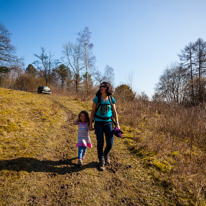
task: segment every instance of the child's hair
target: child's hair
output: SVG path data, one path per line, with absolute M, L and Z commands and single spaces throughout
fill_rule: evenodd
M 80 112 L 78 116 L 79 121 L 81 122 L 80 117 L 80 116 L 82 113 L 85 114 L 86 122 L 87 123 L 89 124 L 90 120 L 89 115 L 87 111 L 84 110 Z

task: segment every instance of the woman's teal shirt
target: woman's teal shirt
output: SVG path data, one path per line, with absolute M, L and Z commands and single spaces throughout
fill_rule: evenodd
M 97 111 L 96 114 L 101 117 L 111 117 L 112 115 L 112 107 L 110 103 L 109 98 L 107 101 L 103 101 L 101 98 L 101 105 Z M 96 117 L 95 117 L 94 121 L 100 121 L 109 122 L 112 120 L 110 119 L 106 120 L 100 119 Z M 97 106 L 98 104 L 98 96 L 96 96 L 93 100 L 93 101 Z M 112 96 L 112 103 L 115 104 L 116 104 L 116 102 L 114 98 Z

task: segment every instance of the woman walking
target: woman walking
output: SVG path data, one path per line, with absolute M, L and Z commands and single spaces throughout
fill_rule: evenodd
M 92 122 L 94 117 L 95 124 L 94 127 L 97 140 L 97 148 L 99 163 L 99 170 L 101 171 L 105 170 L 105 163 L 110 164 L 109 153 L 113 145 L 113 141 L 114 139 L 112 130 L 113 130 L 112 114 L 115 119 L 116 125 L 120 130 L 120 127 L 118 121 L 118 117 L 116 109 L 116 103 L 115 99 L 111 96 L 113 92 L 113 89 L 110 83 L 106 82 L 102 82 L 99 89 L 96 94 L 96 96 L 93 100 L 93 102 L 91 114 L 90 119 L 89 130 L 92 130 Z M 103 152 L 104 142 L 104 134 L 106 138 L 106 146 Z

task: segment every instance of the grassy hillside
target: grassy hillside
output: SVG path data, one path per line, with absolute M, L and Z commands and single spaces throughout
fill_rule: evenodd
M 161 178 L 161 174 L 169 174 L 170 166 L 166 167 L 167 163 L 155 162 L 154 155 L 147 154 L 147 159 L 153 156 L 152 165 L 157 167 L 150 167 L 148 160 L 146 165 L 142 157 L 144 148 L 137 148 L 133 146 L 134 136 L 137 143 L 139 134 L 142 133 L 141 138 L 148 133 L 146 124 L 141 124 L 137 127 L 130 127 L 122 125 L 124 132 L 123 138 L 119 138 L 115 137 L 114 144 L 111 154 L 111 164 L 106 166 L 104 173 L 97 170 L 97 154 L 96 141 L 94 132 L 90 132 L 91 141 L 93 145 L 93 149 L 88 148 L 87 155 L 82 167 L 77 167 L 77 148 L 75 148 L 77 137 L 77 126 L 73 126 L 73 121 L 81 110 L 85 109 L 90 112 L 91 102 L 82 102 L 65 96 L 45 95 L 39 95 L 35 93 L 30 93 L 0 88 L 0 205 L 112 205 L 205 205 L 205 198 L 200 199 L 187 187 L 179 189 L 176 186 Z M 185 181 L 184 178 L 176 181 Z

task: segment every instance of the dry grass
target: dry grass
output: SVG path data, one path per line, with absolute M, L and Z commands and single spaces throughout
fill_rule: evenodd
M 82 167 L 77 167 L 77 150 L 75 146 L 77 138 L 77 128 L 72 123 L 82 109 L 90 111 L 92 102 L 85 99 L 82 102 L 78 96 L 70 97 L 59 95 L 40 95 L 0 88 L 0 189 L 0 205 L 151 205 L 205 205 L 205 190 L 203 169 L 205 160 L 204 151 L 199 148 L 200 143 L 195 137 L 191 148 L 191 142 L 167 132 L 167 128 L 163 129 L 164 118 L 163 107 L 139 101 L 124 105 L 117 99 L 121 125 L 124 132 L 123 139 L 115 138 L 114 145 L 111 154 L 112 163 L 106 166 L 106 171 L 102 172 L 97 170 L 96 135 L 92 132 L 90 136 L 94 147 L 88 150 L 86 158 Z
M 166 193 L 172 195 L 176 198 L 181 199 L 183 203 L 186 200 L 191 200 L 190 204 L 201 205 L 206 205 L 206 175 L 205 171 L 206 165 L 206 126 L 205 128 L 206 117 L 205 104 L 198 107 L 186 108 L 180 105 L 174 104 L 168 105 L 163 103 L 153 102 L 145 102 L 136 100 L 122 104 L 122 101 L 119 101 L 119 113 L 121 117 L 121 122 L 128 126 L 123 129 L 126 134 L 125 141 L 132 152 L 142 159 L 142 163 L 152 176 L 155 183 L 164 187 Z

